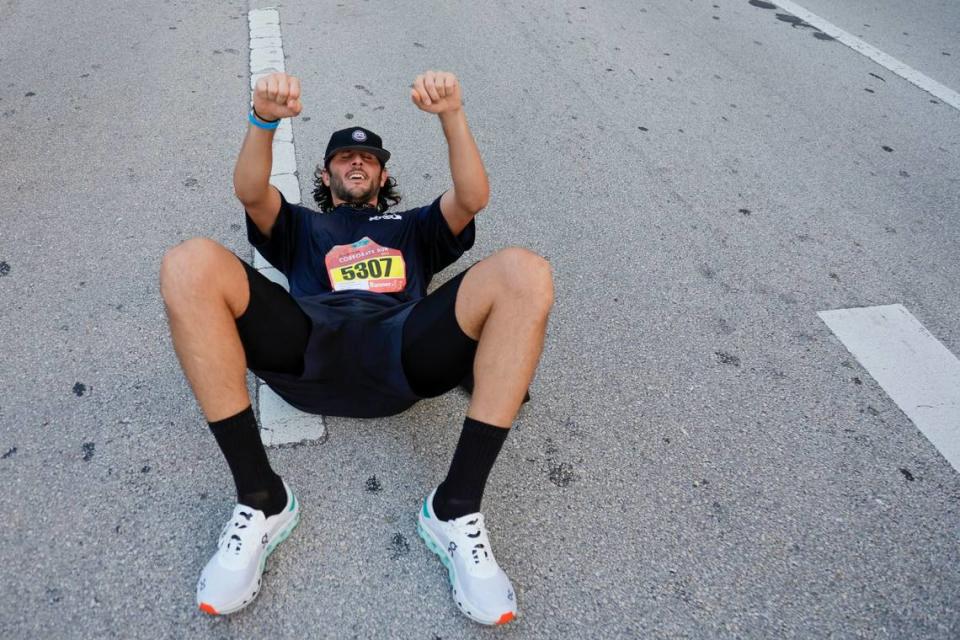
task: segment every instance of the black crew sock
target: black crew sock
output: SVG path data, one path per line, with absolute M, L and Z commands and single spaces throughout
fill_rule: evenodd
M 223 420 L 208 423 L 219 446 L 225 457 L 235 481 L 238 502 L 264 512 L 268 517 L 281 512 L 285 507 L 287 500 L 286 491 L 280 477 L 271 468 L 260 436 L 258 426 L 251 405 L 237 414 Z
M 510 429 L 493 426 L 467 417 L 446 478 L 439 486 L 433 498 L 433 509 L 440 520 L 450 520 L 479 511 L 487 479 Z

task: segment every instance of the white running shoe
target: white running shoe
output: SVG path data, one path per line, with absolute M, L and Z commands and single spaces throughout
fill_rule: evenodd
M 508 577 L 495 561 L 481 512 L 469 514 L 451 521 L 438 520 L 432 506 L 435 489 L 425 500 L 418 518 L 418 532 L 430 550 L 437 554 L 448 570 L 454 600 L 465 615 L 477 622 L 489 625 L 505 624 L 515 618 L 517 611 L 515 593 Z
M 267 557 L 297 526 L 300 516 L 300 506 L 293 493 L 284 481 L 288 499 L 283 512 L 267 518 L 263 512 L 240 504 L 235 506 L 231 519 L 223 528 L 218 541 L 218 550 L 204 567 L 197 585 L 197 602 L 200 609 L 208 614 L 219 615 L 232 613 L 248 605 L 259 592 L 262 574 Z

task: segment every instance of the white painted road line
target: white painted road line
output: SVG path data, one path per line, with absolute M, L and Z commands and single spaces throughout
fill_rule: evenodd
M 960 94 L 939 83 L 913 68 L 811 12 L 788 0 L 773 0 L 774 4 L 830 36 L 846 46 L 867 57 L 956 109 L 960 110 Z
M 258 378 L 257 385 L 257 403 L 262 440 L 266 446 L 312 440 L 322 440 L 326 434 L 325 422 L 322 416 L 302 412 L 289 405 Z M 273 72 L 285 70 L 280 27 L 279 13 L 276 9 L 249 10 L 251 90 L 259 78 Z M 288 202 L 297 204 L 301 202 L 299 182 L 296 173 L 296 159 L 292 128 L 289 119 L 283 119 L 274 136 L 273 149 L 273 161 L 270 181 L 283 195 Z M 254 251 L 254 267 L 271 280 L 279 283 L 289 291 L 289 285 L 284 275 L 271 266 L 258 252 Z
M 883 306 L 825 311 L 817 313 L 851 353 L 955 469 L 960 471 L 960 361 L 938 340 L 902 305 Z

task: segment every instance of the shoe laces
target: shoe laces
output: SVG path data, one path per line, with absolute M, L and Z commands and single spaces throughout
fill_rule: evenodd
M 258 541 L 250 539 L 256 528 L 253 510 L 248 507 L 237 504 L 232 517 L 223 528 L 220 535 L 218 544 L 221 554 L 229 558 L 239 558 L 244 551 L 252 548 Z
M 483 515 L 479 513 L 466 515 L 451 522 L 457 535 L 450 541 L 451 553 L 459 550 L 460 556 L 466 556 L 466 564 L 473 574 L 487 574 L 496 571 L 498 566 L 495 560 L 484 523 Z

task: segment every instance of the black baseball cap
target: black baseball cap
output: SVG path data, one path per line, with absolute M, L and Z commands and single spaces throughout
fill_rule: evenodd
M 328 164 L 330 158 L 338 151 L 348 149 L 353 149 L 367 151 L 375 156 L 380 160 L 382 165 L 387 162 L 391 154 L 383 148 L 380 136 L 362 127 L 353 127 L 333 132 L 325 152 L 324 167 Z

